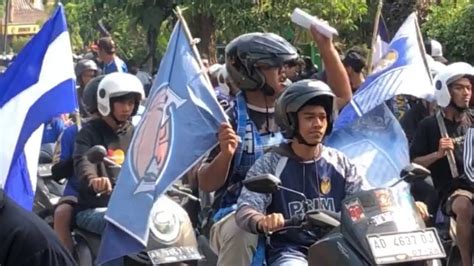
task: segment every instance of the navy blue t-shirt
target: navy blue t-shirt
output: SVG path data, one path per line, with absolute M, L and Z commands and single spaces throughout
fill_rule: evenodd
M 271 174 L 281 179 L 282 186 L 304 193 L 308 200 L 307 204 L 309 210 L 318 209 L 324 209 L 336 212 L 340 211 L 342 201 L 347 195 L 352 194 L 360 190 L 362 185 L 362 179 L 357 173 L 356 167 L 341 152 L 328 147 L 322 146 L 321 155 L 313 161 L 302 161 L 292 157 L 288 157 L 274 151 L 269 152 L 255 162 L 253 167 L 248 171 L 247 178 L 264 174 Z M 296 215 L 304 214 L 303 200 L 301 196 L 284 190 L 280 190 L 272 194 L 262 194 L 251 192 L 244 187 L 238 201 L 238 208 L 247 205 L 264 214 L 277 213 L 283 214 L 284 218 L 288 219 Z M 289 254 L 300 257 L 306 257 L 308 248 L 317 241 L 315 237 L 301 230 L 291 230 L 286 233 L 271 235 L 271 246 L 266 247 L 267 260 L 271 263 L 284 254 Z

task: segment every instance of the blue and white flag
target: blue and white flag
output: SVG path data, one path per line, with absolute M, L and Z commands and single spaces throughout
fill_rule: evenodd
M 369 187 L 381 187 L 398 178 L 401 170 L 409 163 L 408 142 L 401 126 L 383 102 L 397 95 L 404 94 L 412 95 L 420 98 L 431 99 L 434 93 L 428 71 L 425 65 L 417 31 L 416 15 L 412 14 L 405 21 L 390 44 L 389 49 L 374 71 L 367 79 L 356 93 L 350 103 L 342 111 L 336 121 L 334 131 L 327 140 L 326 144 L 342 151 L 357 165 L 361 175 L 365 177 Z
M 217 132 L 221 123 L 226 121 L 225 114 L 216 99 L 210 83 L 199 65 L 186 34 L 183 23 L 178 21 L 170 38 L 166 53 L 162 61 L 142 118 L 135 132 L 106 213 L 107 225 L 102 241 L 99 261 L 103 262 L 140 251 L 146 246 L 149 236 L 150 221 L 149 217 L 152 206 L 156 201 L 174 182 L 185 174 L 209 152 L 218 143 Z
M 464 152 L 463 156 L 464 162 L 464 171 L 466 175 L 470 180 L 474 182 L 474 128 L 469 128 L 466 133 L 465 135 L 464 144 Z
M 424 55 L 418 34 L 416 13 L 412 13 L 404 22 L 389 45 L 389 49 L 357 91 L 350 103 L 343 109 L 335 125 L 335 129 L 343 128 L 374 108 L 397 95 L 410 95 L 429 100 L 434 100 L 434 89 L 431 83 L 431 78 L 426 66 Z
M 1 130 L 0 153 L 0 184 L 5 190 L 8 195 L 24 208 L 31 210 L 33 203 L 36 184 L 36 174 L 42 134 L 42 125 L 61 114 L 71 112 L 76 109 L 75 77 L 73 68 L 72 51 L 63 8 L 60 4 L 51 18 L 45 23 L 40 31 L 29 41 L 3 75 L 0 76 L 0 126 Z
M 389 50 L 389 45 L 390 41 L 387 28 L 383 18 L 381 15 L 378 20 L 378 24 L 375 43 L 372 44 L 372 60 L 371 64 L 374 68 L 377 64 Z

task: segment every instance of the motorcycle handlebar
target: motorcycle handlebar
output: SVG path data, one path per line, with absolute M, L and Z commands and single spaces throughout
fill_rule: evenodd
M 303 221 L 303 217 L 302 217 L 298 215 L 297 216 L 293 216 L 293 217 L 289 219 L 285 219 L 284 222 L 284 227 L 300 226 L 301 225 Z

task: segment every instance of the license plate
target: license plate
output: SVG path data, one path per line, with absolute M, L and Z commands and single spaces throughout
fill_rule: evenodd
M 436 229 L 432 228 L 428 228 L 428 229 L 410 232 L 381 234 L 371 234 L 366 236 L 368 240 L 374 259 L 377 264 L 385 264 L 402 262 L 422 260 L 440 258 L 444 258 L 446 255 L 438 235 Z
M 188 246 L 190 247 L 175 247 L 165 248 L 153 250 L 147 252 L 150 259 L 154 265 L 158 264 L 171 263 L 185 261 L 196 260 L 200 260 L 203 258 L 202 256 L 196 247 Z

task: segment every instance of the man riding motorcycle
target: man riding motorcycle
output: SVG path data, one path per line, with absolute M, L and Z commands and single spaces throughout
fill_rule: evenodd
M 130 121 L 132 116 L 136 114 L 140 102 L 144 97 L 143 85 L 135 76 L 130 74 L 117 72 L 110 74 L 103 78 L 98 87 L 97 94 L 97 107 L 100 117 L 89 121 L 79 132 L 76 139 L 73 158 L 75 174 L 80 179 L 80 190 L 78 200 L 76 219 L 77 226 L 84 229 L 97 234 L 101 234 L 105 227 L 106 223 L 103 217 L 113 188 L 113 181 L 103 169 L 102 164 L 95 165 L 89 162 L 85 154 L 92 147 L 96 145 L 103 145 L 110 153 L 119 152 L 125 152 L 131 140 L 133 130 L 133 126 Z
M 77 92 L 79 101 L 79 109 L 82 117 L 90 116 L 87 112 L 86 107 L 82 99 L 83 93 L 87 84 L 91 80 L 98 75 L 99 69 L 97 65 L 93 60 L 87 59 L 82 59 L 76 64 L 75 69 L 75 73 L 78 87 Z
M 198 170 L 199 187 L 206 192 L 217 191 L 218 210 L 213 219 L 216 223 L 212 226 L 210 236 L 210 244 L 218 256 L 218 265 L 250 265 L 257 242 L 257 237 L 242 231 L 235 222 L 234 215 L 237 200 L 242 186 L 240 181 L 244 179 L 248 170 L 267 147 L 280 143 L 283 138 L 273 120 L 274 113 L 273 108 L 276 97 L 284 90 L 286 77 L 285 68 L 286 64 L 297 59 L 297 52 L 295 48 L 280 36 L 269 33 L 252 33 L 242 35 L 233 40 L 226 48 L 226 68 L 231 81 L 242 91 L 236 95 L 234 107 L 231 111 L 231 124 L 223 124 L 218 132 L 219 148 L 212 152 L 205 164 Z M 319 48 L 328 73 L 328 80 L 335 90 L 337 96 L 338 106 L 342 106 L 348 102 L 352 96 L 349 82 L 343 66 L 331 39 L 326 38 L 312 27 L 312 35 Z
M 257 160 L 247 173 L 247 177 L 251 177 L 269 173 L 279 177 L 283 186 L 304 193 L 313 204 L 308 205 L 313 209 L 325 209 L 335 212 L 340 211 L 341 202 L 347 194 L 351 194 L 360 190 L 363 179 L 357 173 L 356 167 L 341 152 L 325 146 L 321 143 L 324 137 L 331 132 L 334 115 L 334 95 L 329 87 L 323 81 L 309 80 L 303 80 L 289 86 L 278 99 L 276 105 L 276 121 L 289 143 L 283 143 Z M 239 198 L 236 219 L 237 224 L 243 229 L 252 233 L 272 232 L 284 226 L 284 220 L 295 216 L 304 214 L 303 199 L 298 195 L 282 191 L 270 195 L 255 193 L 244 188 Z M 267 245 L 267 262 L 271 265 L 307 265 L 306 256 L 308 247 L 314 243 L 317 239 L 302 231 L 296 233 L 292 231 L 287 234 L 271 235 L 271 246 Z
M 79 193 L 79 181 L 74 174 L 73 159 L 74 145 L 77 134 L 79 130 L 79 125 L 78 123 L 67 128 L 63 133 L 59 140 L 60 150 L 59 162 L 52 166 L 52 173 L 54 177 L 58 179 L 67 178 L 67 183 L 63 195 L 55 209 L 54 216 L 54 229 L 57 234 L 64 245 L 71 251 L 73 247 L 73 241 L 71 237 L 70 228 L 73 212 L 73 208 L 77 203 L 77 197 Z M 91 116 L 86 119 L 98 118 L 97 101 L 97 92 L 99 83 L 105 77 L 102 75 L 89 81 L 83 90 L 81 102 L 83 103 L 84 112 Z
M 435 79 L 435 91 L 438 105 L 441 109 L 439 113 L 428 117 L 421 121 L 411 146 L 410 153 L 414 162 L 426 167 L 431 171 L 435 187 L 438 191 L 444 211 L 456 219 L 457 242 L 464 266 L 471 265 L 471 225 L 473 209 L 472 205 L 474 185 L 464 174 L 463 149 L 464 136 L 468 128 L 472 127 L 472 118 L 469 114 L 468 109 L 472 93 L 472 86 L 474 79 L 474 70 L 472 66 L 466 63 L 458 62 L 449 65 L 438 74 Z M 447 158 L 447 152 L 453 152 L 455 160 L 454 168 L 459 173 L 454 177 Z M 441 136 L 438 120 L 444 121 L 448 137 Z

